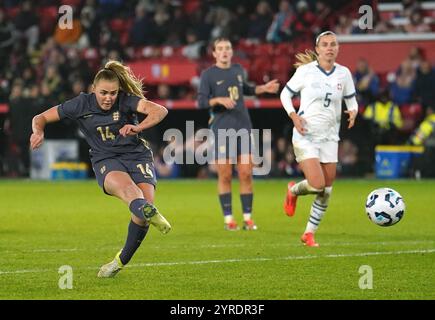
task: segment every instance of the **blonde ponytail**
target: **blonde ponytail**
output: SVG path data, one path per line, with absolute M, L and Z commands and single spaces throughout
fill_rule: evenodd
M 318 58 L 317 54 L 314 51 L 310 50 L 306 49 L 308 50 L 305 50 L 305 53 L 299 53 L 295 55 L 297 61 L 294 65 L 295 68 L 309 63 L 317 60 Z
M 120 89 L 125 92 L 142 98 L 144 99 L 143 88 L 142 80 L 137 78 L 133 73 L 130 68 L 117 61 L 113 60 L 107 62 L 102 70 L 98 72 L 94 79 L 94 84 L 100 80 L 104 80 L 113 81 L 118 80 L 119 82 Z

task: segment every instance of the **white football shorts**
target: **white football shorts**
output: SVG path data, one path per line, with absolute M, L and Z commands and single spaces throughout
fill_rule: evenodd
M 338 141 L 313 142 L 303 138 L 304 137 L 299 137 L 295 142 L 294 138 L 293 143 L 294 152 L 296 157 L 296 161 L 299 163 L 304 160 L 312 158 L 318 158 L 321 163 L 338 163 Z

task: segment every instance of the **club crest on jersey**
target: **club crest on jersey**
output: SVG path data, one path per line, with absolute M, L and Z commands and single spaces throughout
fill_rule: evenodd
M 115 121 L 119 121 L 119 117 L 120 117 L 118 110 L 117 112 L 114 112 L 113 115 L 113 120 Z
M 341 91 L 342 89 L 342 85 L 343 84 L 339 83 L 337 85 L 337 90 Z

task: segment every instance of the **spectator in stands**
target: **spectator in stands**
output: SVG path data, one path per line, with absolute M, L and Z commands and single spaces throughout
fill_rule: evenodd
M 31 86 L 36 83 L 37 78 L 36 77 L 36 73 L 33 67 L 32 67 L 29 63 L 24 66 L 23 67 L 20 73 L 21 73 L 21 75 L 24 87 L 27 88 Z
M 168 36 L 164 43 L 169 46 L 176 47 L 181 46 L 184 42 L 186 31 L 188 29 L 189 21 L 188 17 L 185 14 L 181 6 L 176 6 L 173 10 L 169 24 L 168 29 Z
M 2 10 L 0 10 L 0 60 L 3 63 L 0 63 L 0 73 L 6 66 L 4 62 L 8 60 L 11 51 L 16 37 L 16 30 L 14 25 L 7 18 Z
M 27 52 L 29 53 L 33 51 L 37 45 L 39 41 L 39 19 L 33 6 L 31 2 L 27 0 L 22 3 L 20 9 L 13 22 L 18 32 L 18 34 L 21 38 L 25 38 L 27 42 Z
M 420 6 L 419 0 L 403 0 L 401 1 L 403 8 L 403 12 L 401 13 L 405 16 L 406 16 L 410 17 L 412 13 L 413 12 L 421 9 L 421 4 Z
M 415 101 L 419 102 L 425 110 L 428 106 L 435 106 L 435 92 L 434 88 L 435 82 L 435 72 L 431 65 L 429 61 L 425 60 L 420 65 L 417 74 L 415 85 Z
M 80 21 L 82 28 L 82 35 L 79 41 L 80 48 L 95 47 L 98 43 L 98 23 L 99 23 L 96 12 L 96 7 L 95 0 L 86 0 L 86 2 L 80 13 Z
M 102 23 L 101 26 L 99 38 L 100 54 L 105 57 L 107 57 L 109 52 L 112 50 L 114 50 L 118 52 L 122 52 L 125 50 L 124 49 L 119 39 L 119 34 L 116 32 L 112 31 L 107 23 Z
M 193 12 L 193 13 L 189 18 L 189 28 L 196 31 L 198 35 L 198 39 L 204 41 L 208 42 L 210 39 L 210 35 L 212 27 L 212 23 L 211 19 L 207 17 L 207 8 L 205 3 L 201 2 L 201 4 L 199 8 Z
M 250 23 L 249 18 L 247 11 L 246 6 L 242 4 L 237 4 L 235 12 L 230 12 L 232 13 L 230 30 L 234 32 L 230 35 L 230 40 L 237 43 L 241 39 L 247 38 L 248 31 Z
M 48 106 L 55 105 L 55 104 L 57 101 L 57 97 L 53 93 L 47 82 L 42 82 L 40 88 L 41 96 L 43 103 L 42 101 L 42 106 Z
M 287 145 L 285 151 L 284 155 L 284 159 L 280 162 L 278 164 L 279 171 L 281 177 L 292 177 L 296 176 L 301 175 L 301 171 L 297 162 L 294 154 L 294 150 L 292 145 Z
M 156 10 L 154 14 L 153 19 L 154 26 L 152 38 L 154 39 L 154 44 L 158 45 L 162 45 L 165 41 L 166 37 L 169 32 L 170 26 L 170 15 L 165 5 L 160 3 L 156 5 Z
M 186 44 L 183 48 L 182 51 L 182 55 L 192 60 L 196 60 L 200 58 L 205 54 L 206 46 L 206 42 L 198 39 L 198 38 L 197 34 L 195 30 L 189 29 L 186 34 Z
M 377 96 L 379 87 L 379 78 L 373 71 L 370 67 L 366 59 L 362 58 L 358 60 L 355 73 L 354 74 L 354 80 L 356 85 L 357 95 L 357 99 L 360 105 L 365 106 L 373 102 Z
M 272 12 L 269 3 L 266 1 L 261 1 L 257 4 L 255 13 L 251 15 L 250 21 L 250 25 L 248 30 L 247 37 L 250 39 L 260 41 L 265 41 L 266 37 L 270 24 L 271 25 L 273 18 Z
M 98 10 L 97 14 L 101 19 L 105 20 L 109 20 L 116 16 L 118 16 L 122 9 L 123 4 L 124 0 L 98 0 L 98 7 L 97 5 Z
M 340 14 L 338 17 L 338 22 L 334 29 L 334 31 L 336 34 L 343 35 L 349 35 L 353 33 L 352 30 L 353 32 L 352 18 L 349 16 L 344 14 Z
M 358 175 L 358 148 L 352 141 L 348 139 L 344 139 L 339 143 L 338 154 L 338 158 L 339 162 L 338 167 L 338 171 L 344 176 L 354 176 Z
M 413 68 L 416 69 L 418 68 L 420 64 L 424 59 L 424 54 L 423 50 L 420 47 L 414 46 L 410 49 L 408 56 L 408 60 L 410 61 Z
M 420 171 L 423 177 L 435 177 L 435 165 L 434 167 L 435 159 L 435 106 L 429 106 L 426 110 L 426 117 L 420 125 L 414 132 L 409 139 L 408 143 L 418 146 L 424 146 L 424 153 L 420 156 L 415 159 L 414 169 Z
M 275 146 L 273 151 L 274 161 L 274 166 L 273 170 L 275 171 L 275 175 L 280 175 L 282 166 L 283 168 L 283 163 L 285 163 L 285 158 L 287 146 L 287 141 L 284 137 L 280 137 L 276 139 Z
M 376 34 L 385 34 L 394 32 L 397 29 L 388 21 L 384 20 L 380 20 L 376 23 L 375 24 L 375 28 L 374 26 L 373 33 Z
M 81 92 L 85 92 L 85 85 L 82 79 L 78 78 L 74 80 L 71 86 L 72 96 L 78 96 Z
M 428 24 L 424 22 L 421 12 L 416 10 L 411 13 L 409 24 L 404 25 L 404 30 L 409 33 L 426 33 L 431 32 L 431 28 Z
M 79 50 L 75 48 L 68 48 L 66 55 L 67 64 L 66 62 L 67 70 L 63 72 L 65 72 L 68 82 L 72 83 L 78 78 L 82 79 L 86 84 L 92 82 L 92 77 L 91 70 L 89 67 L 87 60 L 82 58 Z M 121 58 L 117 55 L 111 56 L 109 52 L 109 59 Z
M 399 106 L 405 104 L 410 103 L 412 99 L 415 82 L 416 74 L 414 67 L 413 67 L 411 62 L 408 58 L 407 60 L 403 61 L 396 75 L 393 75 L 390 80 L 390 87 L 391 97 L 394 103 L 398 104 Z
M 213 13 L 213 27 L 211 31 L 211 38 L 214 39 L 222 37 L 229 38 L 232 34 L 232 30 L 230 29 L 231 25 L 230 23 L 231 19 L 231 15 L 229 10 L 227 8 L 221 7 L 217 7 L 216 9 L 212 9 L 211 13 Z
M 279 4 L 279 12 L 274 15 L 274 18 L 272 23 L 268 30 L 266 37 L 267 41 L 276 43 L 285 42 L 289 41 L 292 37 L 292 26 L 294 18 L 294 14 L 292 9 L 288 0 L 282 0 Z
M 296 4 L 296 11 L 295 16 L 298 18 L 293 20 L 292 29 L 295 36 L 304 36 L 311 39 L 314 33 L 318 28 L 316 28 L 316 18 L 310 10 L 306 1 L 304 0 L 299 0 Z
M 175 178 L 179 177 L 180 172 L 180 168 L 179 165 L 174 162 L 165 161 L 163 157 L 164 152 L 166 145 L 165 145 L 161 147 L 160 147 L 158 151 L 155 155 L 154 160 L 156 172 L 158 178 Z
M 164 83 L 162 83 L 157 86 L 157 94 L 156 98 L 159 99 L 165 100 L 172 99 L 173 97 L 171 88 L 168 84 Z
M 77 127 L 75 125 L 71 120 L 67 119 L 62 123 L 54 123 L 46 128 L 45 135 L 45 139 L 67 139 L 76 138 L 76 131 Z M 46 82 L 42 82 L 40 88 L 40 96 L 41 100 L 40 105 L 41 108 L 39 108 L 41 112 L 46 110 L 57 103 L 58 103 L 59 99 L 57 94 L 54 94 Z M 77 92 L 80 89 L 76 83 L 73 87 L 73 91 Z M 87 153 L 88 147 L 86 144 L 86 155 Z M 67 97 L 70 98 L 71 94 Z
M 31 133 L 31 123 L 33 116 L 40 112 L 39 90 L 37 85 L 35 84 L 28 88 L 24 88 L 22 80 L 16 80 L 13 86 L 9 103 L 9 110 L 7 127 L 9 128 L 11 146 L 15 153 L 15 157 L 17 174 L 20 176 L 28 176 L 29 174 L 30 163 L 29 144 L 29 137 Z
M 315 28 L 313 30 L 314 33 L 319 33 L 321 28 L 331 13 L 331 8 L 327 5 L 326 1 L 316 1 L 315 4 L 314 14 L 316 18 Z
M 409 142 L 414 145 L 420 146 L 428 143 L 429 139 L 432 139 L 431 145 L 435 147 L 435 109 L 432 105 L 426 108 L 426 117 L 419 126 L 413 133 L 409 138 Z
M 52 65 L 47 68 L 47 69 L 43 79 L 42 78 L 42 83 L 43 83 L 48 86 L 49 90 L 59 98 L 60 98 L 63 93 L 63 82 L 58 71 L 57 66 L 53 65 Z
M 144 5 L 139 3 L 135 9 L 135 16 L 129 32 L 129 43 L 136 47 L 140 46 L 144 46 L 152 43 L 152 37 L 154 30 L 155 25 L 148 15 Z
M 403 121 L 399 107 L 391 99 L 387 88 L 380 90 L 378 98 L 375 102 L 367 106 L 363 114 L 364 118 L 370 121 L 373 135 L 375 139 L 375 144 L 396 144 L 397 130 L 403 127 Z

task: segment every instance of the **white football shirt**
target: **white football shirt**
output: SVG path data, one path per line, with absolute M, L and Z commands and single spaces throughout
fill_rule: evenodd
M 339 141 L 339 132 L 343 98 L 346 102 L 346 106 L 348 110 L 357 110 L 358 108 L 355 97 L 355 87 L 350 70 L 346 67 L 336 63 L 331 71 L 327 72 L 319 66 L 317 61 L 312 62 L 298 67 L 294 75 L 286 84 L 286 88 L 294 95 L 299 93 L 301 103 L 298 111 L 298 115 L 305 119 L 307 132 L 304 137 L 314 142 L 329 141 Z M 295 128 L 294 130 L 293 140 L 301 137 Z

